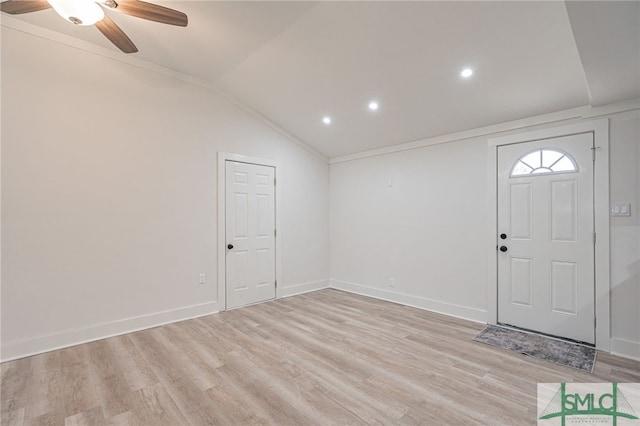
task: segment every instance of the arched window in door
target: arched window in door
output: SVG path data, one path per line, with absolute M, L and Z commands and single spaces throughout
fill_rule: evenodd
M 567 153 L 555 149 L 547 148 L 543 148 L 528 153 L 517 160 L 511 170 L 510 177 L 521 177 L 530 175 L 564 173 L 569 173 L 578 171 L 575 160 Z

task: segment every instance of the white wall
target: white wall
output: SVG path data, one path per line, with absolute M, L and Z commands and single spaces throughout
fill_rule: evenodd
M 402 152 L 332 165 L 330 194 L 331 230 L 331 276 L 333 285 L 367 294 L 371 293 L 392 300 L 481 321 L 485 321 L 486 291 L 483 280 L 486 264 L 484 250 L 486 235 L 485 199 L 486 183 L 486 146 L 474 140 L 432 146 L 428 148 Z M 389 285 L 390 277 L 395 279 L 395 288 Z
M 214 312 L 223 307 L 217 303 L 216 226 L 217 153 L 221 151 L 279 160 L 282 170 L 282 207 L 283 283 L 279 283 L 281 294 L 328 286 L 328 162 L 308 152 L 204 87 L 10 29 L 2 28 L 2 358 L 6 359 L 177 319 Z M 199 273 L 206 273 L 207 284 L 198 285 Z
M 487 167 L 487 139 L 505 134 L 494 134 L 332 164 L 330 172 L 330 272 L 331 286 L 483 322 L 487 319 L 486 281 Z M 611 219 L 611 271 L 612 351 L 628 356 L 640 357 L 640 267 L 639 198 L 640 185 L 638 171 L 639 158 L 640 113 L 635 111 L 612 115 L 610 121 L 611 201 L 632 202 L 632 217 Z M 530 126 L 511 133 L 525 132 L 536 128 Z M 396 287 L 390 287 L 389 280 L 393 276 Z
M 326 286 L 329 268 L 333 286 L 479 321 L 486 321 L 486 142 L 495 134 L 335 164 L 329 169 L 326 162 L 305 151 L 206 88 L 3 27 L 2 32 L 2 277 L 1 302 L 2 360 L 220 309 L 216 299 L 216 202 L 217 152 L 222 151 L 279 160 L 283 170 L 283 282 L 280 287 L 284 294 Z M 632 217 L 611 220 L 612 349 L 629 356 L 640 354 L 640 182 L 640 119 L 638 111 L 611 116 L 611 201 L 632 202 Z M 207 274 L 207 284 L 197 285 L 201 271 Z M 389 287 L 389 278 L 395 278 L 395 287 Z
M 611 140 L 610 153 L 610 194 L 611 202 L 631 202 L 631 217 L 611 217 L 611 279 L 612 351 L 625 354 L 634 354 L 635 358 L 640 358 L 640 171 L 640 112 L 619 115 L 612 118 L 610 133 Z

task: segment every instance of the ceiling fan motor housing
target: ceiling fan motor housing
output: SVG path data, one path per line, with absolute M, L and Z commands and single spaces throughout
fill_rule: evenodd
M 72 1 L 66 0 L 47 0 L 48 2 L 59 15 L 70 22 L 76 25 L 88 26 L 96 23 L 104 18 L 104 11 L 98 4 L 93 1 L 89 0 Z

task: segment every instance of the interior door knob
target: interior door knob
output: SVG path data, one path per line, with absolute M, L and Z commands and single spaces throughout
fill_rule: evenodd
M 503 234 L 500 234 L 500 238 L 504 240 L 505 238 L 506 240 L 507 236 L 505 233 L 501 233 Z
M 233 244 L 228 244 L 227 248 L 230 250 L 234 248 Z
M 502 252 L 505 252 L 509 249 L 505 246 L 502 246 L 498 249 Z

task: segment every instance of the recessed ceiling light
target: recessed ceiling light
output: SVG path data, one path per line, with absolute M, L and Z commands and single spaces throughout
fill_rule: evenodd
M 324 124 L 328 125 L 331 124 L 331 118 L 328 116 L 324 116 L 322 120 Z
M 465 68 L 460 72 L 460 76 L 464 78 L 468 78 L 473 74 L 473 70 L 470 68 Z
M 368 105 L 368 107 L 369 109 L 374 111 L 378 109 L 379 106 L 377 102 L 373 101 L 371 101 Z

